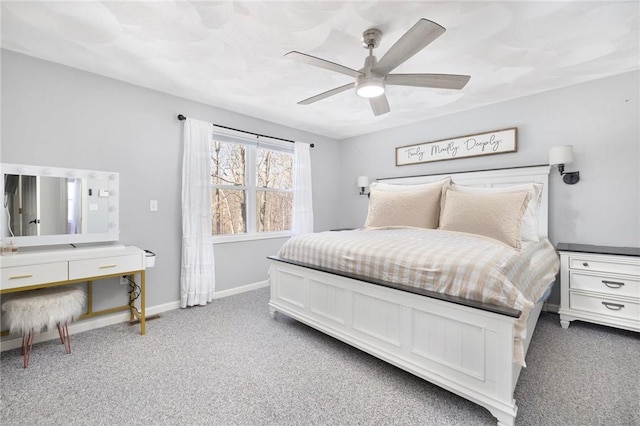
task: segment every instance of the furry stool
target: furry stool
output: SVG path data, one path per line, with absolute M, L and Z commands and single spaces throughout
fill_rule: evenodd
M 68 329 L 68 323 L 81 315 L 85 303 L 86 297 L 84 290 L 78 287 L 53 287 L 49 288 L 30 291 L 19 294 L 14 298 L 2 304 L 3 323 L 8 327 L 11 334 L 22 334 L 22 351 L 24 368 L 27 368 L 32 348 L 34 335 L 46 329 L 52 329 L 55 325 L 58 330 L 61 342 L 65 347 L 67 353 L 71 353 L 71 344 Z

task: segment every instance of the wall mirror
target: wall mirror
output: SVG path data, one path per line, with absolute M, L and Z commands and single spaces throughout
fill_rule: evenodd
M 114 241 L 118 240 L 119 234 L 119 174 L 114 172 L 46 167 L 2 163 L 0 167 L 3 177 L 3 200 L 1 232 L 3 243 L 8 244 L 11 240 L 17 247 Z

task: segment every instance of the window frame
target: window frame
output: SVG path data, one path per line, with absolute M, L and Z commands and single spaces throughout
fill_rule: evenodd
M 263 188 L 257 186 L 257 149 L 261 148 L 288 153 L 293 156 L 293 144 L 264 137 L 254 138 L 234 133 L 214 131 L 212 142 L 221 142 L 245 145 L 245 181 L 243 186 L 210 183 L 211 190 L 218 189 L 245 190 L 246 213 L 246 232 L 237 234 L 224 234 L 218 235 L 212 234 L 213 243 L 216 244 L 278 238 L 287 238 L 291 236 L 291 230 L 279 231 L 257 231 L 257 191 L 289 192 L 294 193 L 293 182 L 290 190 L 278 188 Z

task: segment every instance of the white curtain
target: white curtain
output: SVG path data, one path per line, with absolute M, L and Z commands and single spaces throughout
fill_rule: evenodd
M 306 233 L 313 233 L 313 227 L 312 185 L 311 170 L 310 145 L 305 143 L 294 142 L 294 186 L 292 224 L 292 235 L 296 235 Z
M 204 305 L 213 300 L 215 286 L 214 275 L 214 263 L 212 229 L 211 191 L 210 174 L 212 132 L 212 124 L 187 118 L 184 123 L 184 142 L 182 180 L 182 249 L 181 272 L 181 307 Z

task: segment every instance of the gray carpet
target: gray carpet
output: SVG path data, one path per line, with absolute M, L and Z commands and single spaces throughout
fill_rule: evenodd
M 168 312 L 148 323 L 146 336 L 139 336 L 137 327 L 121 324 L 72 335 L 73 354 L 67 356 L 58 340 L 35 344 L 30 367 L 24 371 L 19 349 L 3 352 L 0 359 L 1 396 L 0 421 L 3 425 L 27 424 L 128 425 L 236 424 L 249 425 L 321 424 L 326 425 L 495 425 L 495 419 L 484 409 L 282 315 L 272 321 L 267 313 L 268 288 L 214 301 L 208 306 Z M 517 425 L 640 425 L 640 338 L 638 334 L 574 321 L 568 331 L 560 328 L 557 314 L 542 314 L 515 394 L 519 407 Z

